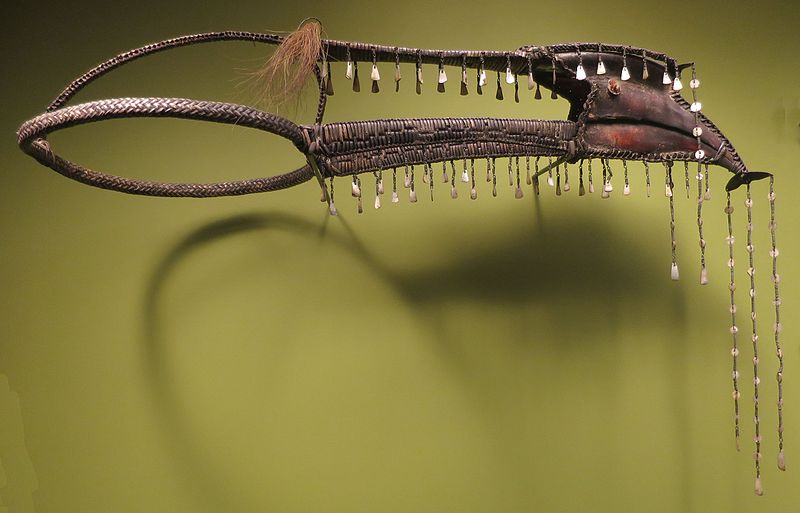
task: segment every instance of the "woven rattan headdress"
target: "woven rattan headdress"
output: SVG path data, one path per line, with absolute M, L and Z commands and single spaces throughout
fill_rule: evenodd
M 391 172 L 391 202 L 399 202 L 397 174 L 399 170 L 411 202 L 417 202 L 416 167 L 422 167 L 422 178 L 433 194 L 435 164 L 441 164 L 441 174 L 454 199 L 458 196 L 457 181 L 463 182 L 473 200 L 477 197 L 475 160 L 486 160 L 486 178 L 497 195 L 497 159 L 507 159 L 508 180 L 516 198 L 523 198 L 520 158 L 524 158 L 525 184 L 539 195 L 539 177 L 544 174 L 557 195 L 570 190 L 569 164 L 577 175 L 579 195 L 594 192 L 593 163 L 602 171 L 601 195 L 608 198 L 613 191 L 611 159 L 620 160 L 624 174 L 623 195 L 629 195 L 628 162 L 642 161 L 650 195 L 650 164 L 663 164 L 665 193 L 669 200 L 672 247 L 671 278 L 678 280 L 673 196 L 675 163 L 681 161 L 689 194 L 689 163 L 696 167 L 697 215 L 700 255 L 700 284 L 707 284 L 702 212 L 704 202 L 712 198 L 707 175 L 710 163 L 731 171 L 725 210 L 728 228 L 733 397 L 737 448 L 739 443 L 739 344 L 735 297 L 731 192 L 745 185 L 750 324 L 753 349 L 756 493 L 762 495 L 759 402 L 759 351 L 755 307 L 751 182 L 768 177 L 775 317 L 773 331 L 778 363 L 778 468 L 784 469 L 782 397 L 783 355 L 780 344 L 780 297 L 778 287 L 774 179 L 769 173 L 750 171 L 730 142 L 703 113 L 696 94 L 700 85 L 694 64 L 680 64 L 663 53 L 627 46 L 593 43 L 524 46 L 512 51 L 469 51 L 408 48 L 321 39 L 319 23 L 310 20 L 289 36 L 231 31 L 184 36 L 151 44 L 117 55 L 74 80 L 49 106 L 46 112 L 24 123 L 17 132 L 19 147 L 41 163 L 70 178 L 92 186 L 138 195 L 182 197 L 209 197 L 250 194 L 288 188 L 316 178 L 331 214 L 336 215 L 334 179 L 349 178 L 359 213 L 362 209 L 362 175 L 369 173 L 375 177 L 375 208 L 380 208 L 385 174 Z M 46 138 L 50 131 L 112 118 L 171 117 L 240 125 L 270 132 L 289 139 L 305 156 L 307 165 L 283 175 L 239 181 L 206 184 L 141 181 L 93 171 L 55 155 Z M 177 47 L 224 40 L 250 41 L 280 46 L 259 76 L 267 82 L 270 100 L 284 103 L 313 75 L 320 90 L 315 124 L 303 126 L 273 114 L 243 105 L 178 98 L 116 98 L 66 106 L 67 101 L 91 82 L 122 65 L 147 55 Z M 482 95 L 490 72 L 496 74 L 496 99 L 504 99 L 503 86 L 513 88 L 515 102 L 520 102 L 520 79 L 539 100 L 542 86 L 571 103 L 567 120 L 476 118 L 430 118 L 390 119 L 322 124 L 327 99 L 334 94 L 330 63 L 345 62 L 345 76 L 359 92 L 358 63 L 370 65 L 371 92 L 380 92 L 379 62 L 393 65 L 395 91 L 401 85 L 401 64 L 411 64 L 417 94 L 423 90 L 423 67 L 436 66 L 437 91 L 444 93 L 451 67 L 460 77 L 460 94 L 466 95 L 473 86 Z M 688 70 L 691 102 L 682 98 L 682 73 Z

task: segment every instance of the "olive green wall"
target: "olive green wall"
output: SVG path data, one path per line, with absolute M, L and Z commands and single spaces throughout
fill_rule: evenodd
M 800 508 L 800 391 L 798 238 L 800 139 L 798 6 L 793 1 L 752 3 L 623 1 L 464 2 L 314 2 L 296 3 L 85 2 L 4 6 L 2 23 L 0 163 L 0 511 L 19 512 L 497 512 L 799 512 Z M 785 322 L 787 473 L 776 470 L 776 411 L 765 182 L 754 187 L 761 346 L 765 497 L 754 497 L 750 349 L 742 350 L 743 449 L 737 454 L 733 440 L 723 207 L 726 172 L 714 168 L 705 224 L 711 284 L 699 287 L 694 199 L 684 199 L 682 179 L 677 180 L 678 254 L 683 280 L 669 281 L 668 203 L 661 193 L 646 199 L 641 165 L 631 164 L 633 196 L 577 197 L 576 193 L 515 201 L 505 186 L 494 200 L 482 181 L 479 201 L 450 200 L 446 187 L 437 184 L 436 199 L 371 209 L 372 185 L 365 186 L 368 209 L 358 217 L 345 180 L 339 183 L 339 218 L 327 217 L 313 183 L 280 193 L 216 200 L 143 199 L 90 188 L 62 178 L 18 151 L 13 134 L 20 122 L 40 112 L 69 80 L 116 52 L 174 35 L 222 29 L 287 30 L 309 15 L 322 19 L 329 38 L 437 48 L 510 49 L 523 45 L 594 40 L 639 45 L 698 62 L 704 111 L 724 130 L 753 169 L 776 172 Z M 76 129 L 52 136 L 53 145 L 82 164 L 126 175 L 178 181 L 209 181 L 276 174 L 303 161 L 290 144 L 255 131 L 181 121 L 129 120 Z M 118 96 L 177 96 L 247 102 L 253 97 L 242 77 L 265 56 L 265 48 L 243 43 L 227 43 L 176 50 L 130 65 L 93 85 L 75 101 Z M 426 69 L 425 93 L 417 98 L 407 77 L 401 93 L 354 94 L 336 66 L 329 121 L 399 116 L 471 115 L 564 118 L 565 102 L 505 101 L 433 91 L 433 69 Z M 736 191 L 737 236 L 744 241 L 743 191 Z M 736 291 L 746 332 L 746 285 Z M 745 254 L 737 247 L 743 284 Z M 309 108 L 295 117 L 307 122 Z

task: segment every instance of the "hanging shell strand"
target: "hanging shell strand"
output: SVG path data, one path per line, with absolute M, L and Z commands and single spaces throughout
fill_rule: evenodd
M 730 274 L 729 290 L 730 294 L 730 304 L 729 311 L 731 315 L 731 321 L 730 332 L 732 336 L 732 347 L 731 351 L 732 359 L 732 378 L 733 390 L 732 395 L 734 403 L 734 416 L 735 442 L 737 451 L 740 450 L 740 407 L 739 402 L 741 395 L 739 388 L 739 382 L 738 359 L 739 354 L 738 341 L 738 328 L 736 320 L 736 316 L 737 310 L 735 300 L 735 271 L 734 248 L 735 241 L 733 233 L 732 222 L 732 216 L 734 209 L 731 203 L 730 192 L 727 192 L 727 202 L 724 210 L 726 214 L 728 234 L 726 240 L 729 250 L 729 258 L 727 264 L 729 268 Z
M 776 375 L 778 396 L 777 401 L 778 423 L 778 448 L 777 465 L 780 470 L 785 470 L 785 462 L 783 432 L 783 387 L 784 357 L 780 342 L 781 324 L 780 313 L 781 299 L 779 289 L 780 276 L 777 272 L 777 258 L 779 254 L 776 244 L 776 228 L 775 205 L 774 177 L 770 176 L 769 187 L 770 219 L 769 227 L 771 235 L 771 245 L 770 254 L 772 258 L 772 279 L 774 286 L 774 299 L 775 313 L 774 336 L 775 345 L 778 362 L 778 369 Z
M 666 170 L 665 185 L 665 195 L 669 198 L 670 221 L 671 249 L 671 279 L 677 281 L 679 278 L 679 272 L 676 255 L 676 248 L 677 246 L 675 234 L 675 216 L 673 188 L 674 186 L 672 179 L 672 162 L 665 163 Z
M 755 302 L 756 292 L 755 287 L 754 250 L 752 236 L 752 200 L 750 183 L 746 187 L 746 198 L 745 202 L 747 217 L 747 244 L 746 248 L 749 265 L 747 272 L 749 276 L 750 286 L 749 290 L 752 334 L 753 361 L 754 413 L 755 437 L 754 435 L 755 449 L 754 457 L 756 474 L 755 485 L 755 492 L 758 496 L 763 495 L 763 487 L 761 479 L 761 441 L 759 407 L 759 386 L 760 382 L 759 371 L 759 354 Z

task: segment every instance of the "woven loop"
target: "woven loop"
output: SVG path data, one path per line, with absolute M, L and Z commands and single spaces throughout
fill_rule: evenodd
M 282 117 L 245 106 L 236 104 L 175 98 L 119 98 L 102 100 L 66 107 L 40 115 L 24 123 L 18 131 L 18 143 L 23 150 L 43 164 L 67 177 L 92 186 L 133 194 L 156 196 L 185 197 L 209 197 L 239 195 L 283 189 L 302 183 L 313 177 L 313 172 L 308 165 L 283 175 L 239 181 L 203 184 L 191 183 L 164 183 L 131 179 L 94 171 L 64 159 L 53 153 L 45 136 L 51 132 L 73 126 L 110 119 L 141 117 L 166 117 L 196 120 L 238 125 L 266 131 L 288 139 L 304 154 L 308 152 L 308 139 L 301 127 Z

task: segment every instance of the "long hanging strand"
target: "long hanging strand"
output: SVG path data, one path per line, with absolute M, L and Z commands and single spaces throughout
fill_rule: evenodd
M 451 159 L 450 163 L 452 167 L 452 171 L 450 179 L 451 189 L 451 199 L 458 199 L 458 194 L 455 183 L 456 183 L 456 171 L 454 162 Z
M 690 183 L 689 170 L 688 161 L 684 160 L 683 162 L 684 166 L 685 183 L 686 195 L 687 199 L 691 198 L 690 197 Z
M 733 341 L 733 345 L 731 350 L 732 360 L 732 371 L 734 411 L 735 440 L 737 451 L 740 449 L 740 411 L 739 402 L 740 398 L 738 362 L 739 351 L 737 333 L 738 335 L 738 327 L 736 321 L 736 316 L 737 310 L 735 302 L 735 275 L 734 246 L 735 242 L 732 225 L 732 216 L 734 209 L 731 205 L 730 192 L 727 192 L 727 201 L 725 211 L 727 218 L 728 235 L 726 239 L 729 249 L 729 254 L 728 265 L 730 272 L 730 284 L 729 282 L 731 324 L 730 331 Z
M 399 203 L 399 197 L 397 191 L 397 170 L 395 167 L 392 171 L 392 192 L 391 203 Z
M 629 181 L 627 161 L 623 159 L 622 162 L 623 162 L 624 174 L 624 182 L 623 195 L 627 196 L 630 195 L 630 186 Z
M 523 198 L 523 192 L 521 186 L 520 170 L 519 163 L 519 157 L 515 157 L 516 182 L 515 199 L 519 199 Z
M 780 470 L 785 470 L 785 460 L 783 444 L 783 379 L 784 359 L 779 337 L 781 332 L 780 309 L 781 302 L 779 290 L 779 286 L 780 278 L 777 272 L 777 258 L 779 254 L 776 244 L 775 197 L 774 186 L 774 177 L 770 176 L 769 192 L 770 212 L 770 222 L 769 227 L 771 234 L 771 247 L 770 254 L 772 257 L 772 267 L 773 273 L 775 314 L 774 335 L 775 344 L 778 361 L 778 369 L 776 376 L 778 391 L 777 407 L 778 415 L 778 436 L 779 450 L 777 460 L 777 465 Z
M 430 196 L 432 203 L 434 200 L 434 183 L 435 181 L 433 177 L 433 167 L 431 163 L 425 162 L 425 166 L 427 170 L 429 178 L 428 184 L 429 183 Z
M 698 160 L 697 173 L 698 184 L 697 199 L 697 222 L 699 238 L 700 258 L 701 269 L 700 278 L 700 284 L 704 285 L 708 284 L 708 280 L 705 253 L 706 242 L 703 233 L 703 221 L 702 214 L 703 198 L 701 184 L 702 177 L 701 170 L 701 164 Z
M 412 203 L 416 203 L 418 199 L 415 187 L 415 169 L 413 164 L 410 169 L 409 192 L 409 201 Z
M 532 185 L 532 180 L 530 170 L 530 156 L 526 156 L 526 184 L 528 185 Z
M 472 189 L 470 189 L 469 194 L 469 199 L 478 199 L 478 189 L 475 188 L 475 159 L 469 159 L 469 163 L 470 179 L 472 182 Z
M 747 272 L 750 278 L 750 301 L 752 332 L 753 362 L 754 405 L 755 443 L 755 451 L 754 455 L 756 475 L 755 486 L 755 492 L 758 496 L 763 494 L 760 465 L 761 455 L 761 442 L 759 408 L 759 385 L 760 381 L 758 369 L 759 360 L 757 326 L 756 321 L 755 298 L 754 257 L 754 251 L 752 237 L 752 201 L 750 184 L 748 182 L 746 190 L 746 199 L 745 203 L 747 215 L 747 243 L 746 250 L 748 254 L 749 266 Z
M 697 149 L 694 155 L 697 161 L 697 221 L 699 237 L 701 272 L 700 281 L 701 285 L 706 285 L 708 281 L 705 257 L 705 249 L 706 243 L 703 237 L 703 230 L 702 207 L 704 199 L 703 192 L 703 184 L 702 163 L 705 153 L 702 148 L 701 136 L 703 131 L 699 119 L 699 110 L 694 110 L 694 127 L 692 132 L 696 140 L 697 145 Z M 692 78 L 690 82 L 690 86 L 692 97 L 692 104 L 698 104 L 697 91 L 699 84 L 697 77 L 695 64 L 692 63 L 691 68 Z M 688 168 L 688 162 L 684 160 L 687 198 L 690 190 Z M 677 73 L 676 73 L 673 89 L 677 91 L 683 88 Z M 706 188 L 708 190 L 708 176 L 705 176 Z
M 677 245 L 675 235 L 675 216 L 673 190 L 674 185 L 672 178 L 672 162 L 665 162 L 666 172 L 665 194 L 669 197 L 670 219 L 671 251 L 671 280 L 679 280 L 679 271 L 676 256 L 676 249 Z
M 651 182 L 650 181 L 650 173 L 649 164 L 647 161 L 643 161 L 644 163 L 646 182 L 646 191 L 647 197 L 650 197 Z
M 496 158 L 492 158 L 491 161 L 491 173 L 492 189 L 492 193 L 493 197 L 497 197 L 497 189 L 496 185 L 497 181 L 496 172 Z
M 330 182 L 330 190 L 328 195 L 329 197 L 329 209 L 330 215 L 337 216 L 338 212 L 335 206 L 334 199 L 334 181 L 332 176 Z
M 477 199 L 477 193 L 475 175 L 475 159 L 470 159 L 470 169 L 471 185 L 470 198 L 473 200 Z
M 612 178 L 612 173 L 610 164 L 607 159 L 601 159 L 601 163 L 603 168 L 603 190 L 600 197 L 606 199 L 610 197 L 610 193 L 613 191 Z
M 382 180 L 376 172 L 375 177 L 376 181 L 375 182 L 375 198 L 374 207 L 376 210 L 381 208 L 382 204 L 381 205 L 382 184 Z
M 354 190 L 358 190 L 358 194 L 355 196 L 357 199 L 357 213 L 362 215 L 363 211 L 362 197 L 361 186 L 361 178 L 358 176 L 356 176 L 355 179 L 356 180 Z
M 562 192 L 561 187 L 561 176 L 560 167 L 558 164 L 556 167 L 556 175 L 555 173 L 556 178 L 555 195 L 560 196 Z

